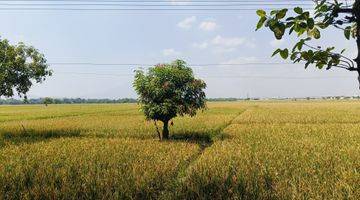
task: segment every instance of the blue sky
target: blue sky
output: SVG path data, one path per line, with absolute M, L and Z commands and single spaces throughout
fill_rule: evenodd
M 167 62 L 180 57 L 191 64 L 222 63 L 276 62 L 281 60 L 270 57 L 274 48 L 287 46 L 294 43 L 295 39 L 289 39 L 285 41 L 275 41 L 270 32 L 263 30 L 255 32 L 254 27 L 257 21 L 257 17 L 253 11 L 242 11 L 226 13 L 183 11 L 171 14 L 148 12 L 142 14 L 123 11 L 2 11 L 0 15 L 0 35 L 14 43 L 21 41 L 34 46 L 46 55 L 49 63 L 80 62 L 107 63 L 152 63 Z M 248 95 L 252 97 L 293 97 L 339 95 L 359 95 L 358 86 L 356 74 L 340 70 L 324 71 L 313 69 L 304 70 L 303 65 L 287 65 L 213 66 L 194 67 L 195 75 L 202 78 L 208 83 L 207 96 L 212 97 L 244 97 Z M 51 68 L 54 72 L 53 76 L 40 85 L 34 85 L 28 97 L 45 97 L 120 98 L 137 96 L 132 88 L 133 70 L 142 66 L 66 66 L 53 64 Z M 348 48 L 347 55 L 356 56 L 355 40 L 345 41 L 341 32 L 336 30 L 330 30 L 318 44 L 325 44 L 336 45 L 339 49 Z

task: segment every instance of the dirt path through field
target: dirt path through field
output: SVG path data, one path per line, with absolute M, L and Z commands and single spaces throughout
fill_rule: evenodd
M 241 111 L 225 124 L 214 131 L 215 132 L 211 134 L 211 140 L 209 141 L 200 141 L 199 144 L 199 148 L 200 146 L 198 153 L 194 155 L 189 159 L 184 162 L 179 168 L 178 172 L 177 179 L 180 182 L 186 177 L 187 171 L 201 156 L 205 151 L 206 149 L 211 147 L 215 141 L 219 140 L 223 140 L 225 138 L 224 135 L 224 130 L 233 123 L 233 121 L 250 109 L 248 108 L 246 109 Z

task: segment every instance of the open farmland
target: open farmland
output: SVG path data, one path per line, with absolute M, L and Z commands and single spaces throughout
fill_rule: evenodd
M 145 121 L 136 104 L 96 105 L 6 106 L 0 107 L 0 199 L 141 199 L 145 198 L 174 199 L 340 199 L 360 199 L 360 102 L 350 101 L 279 102 L 253 102 L 209 103 L 206 111 L 193 118 L 176 118 L 170 130 L 171 140 L 162 142 L 158 141 L 155 128 L 152 122 Z

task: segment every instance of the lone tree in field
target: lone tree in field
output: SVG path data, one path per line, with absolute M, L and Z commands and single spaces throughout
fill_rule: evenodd
M 177 60 L 169 64 L 159 64 L 149 69 L 147 73 L 141 70 L 136 71 L 135 79 L 133 84 L 139 96 L 139 102 L 145 115 L 148 120 L 154 120 L 156 126 L 156 121 L 160 121 L 163 122 L 163 130 L 161 134 L 158 130 L 159 139 L 169 139 L 169 121 L 179 115 L 182 116 L 186 115 L 195 116 L 199 109 L 204 109 L 206 105 L 205 100 L 205 92 L 202 90 L 206 88 L 205 82 L 199 79 L 194 78 L 193 72 L 191 68 L 187 66 L 186 62 L 181 60 Z
M 320 69 L 324 68 L 328 70 L 334 67 L 342 68 L 351 71 L 359 72 L 359 84 L 360 82 L 360 0 L 356 0 L 352 5 L 348 5 L 336 0 L 332 1 L 320 0 L 313 0 L 315 4 L 315 9 L 313 14 L 299 7 L 294 8 L 294 14 L 288 15 L 288 9 L 274 10 L 267 14 L 264 10 L 258 10 L 257 14 L 260 18 L 256 30 L 261 29 L 264 25 L 273 32 L 276 39 L 281 40 L 288 29 L 289 35 L 296 34 L 299 40 L 292 49 L 276 49 L 272 56 L 279 54 L 284 60 L 289 58 L 295 63 L 303 61 L 305 62 L 305 68 L 312 64 L 313 64 Z M 344 32 L 344 36 L 347 40 L 356 39 L 358 54 L 357 58 L 353 60 L 343 55 L 345 49 L 337 52 L 333 46 L 325 47 L 311 45 L 312 40 L 317 40 L 321 38 L 321 31 L 330 27 L 334 27 L 339 29 Z
M 45 97 L 43 100 L 43 102 L 45 105 L 46 106 L 50 105 L 48 104 L 53 104 L 54 102 L 54 100 L 53 99 L 49 97 Z
M 16 45 L 12 45 L 6 40 L 0 40 L 0 96 L 10 97 L 14 96 L 15 91 L 21 97 L 22 95 L 26 99 L 26 94 L 29 90 L 33 84 L 33 80 L 37 83 L 44 81 L 46 76 L 50 76 L 51 74 L 43 54 L 39 53 L 38 50 L 33 47 L 20 43 Z

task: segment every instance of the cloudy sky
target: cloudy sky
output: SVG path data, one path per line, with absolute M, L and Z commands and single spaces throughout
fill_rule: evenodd
M 295 40 L 278 41 L 274 40 L 270 32 L 262 30 L 255 33 L 254 28 L 258 18 L 253 11 L 212 12 L 208 11 L 148 12 L 110 11 L 4 11 L 0 12 L 0 33 L 2 38 L 8 39 L 13 43 L 21 41 L 34 46 L 45 54 L 55 74 L 41 85 L 34 86 L 29 94 L 30 97 L 45 97 L 120 98 L 137 96 L 132 88 L 133 70 L 145 65 L 171 61 L 177 58 L 184 59 L 193 67 L 196 76 L 203 78 L 208 84 L 207 97 L 294 97 L 340 95 L 359 95 L 356 74 L 340 70 L 322 71 L 313 68 L 305 70 L 303 66 L 290 64 L 276 65 L 271 63 L 281 62 L 281 60 L 270 57 L 274 48 L 285 47 L 294 44 Z M 330 30 L 318 44 L 336 45 L 338 49 L 347 48 L 346 55 L 355 57 L 355 40 L 348 41 L 343 39 L 343 33 L 336 30 Z M 58 63 L 91 63 L 94 65 L 62 65 Z M 130 65 L 95 65 L 99 63 L 117 63 Z M 226 64 L 217 66 L 212 64 Z

